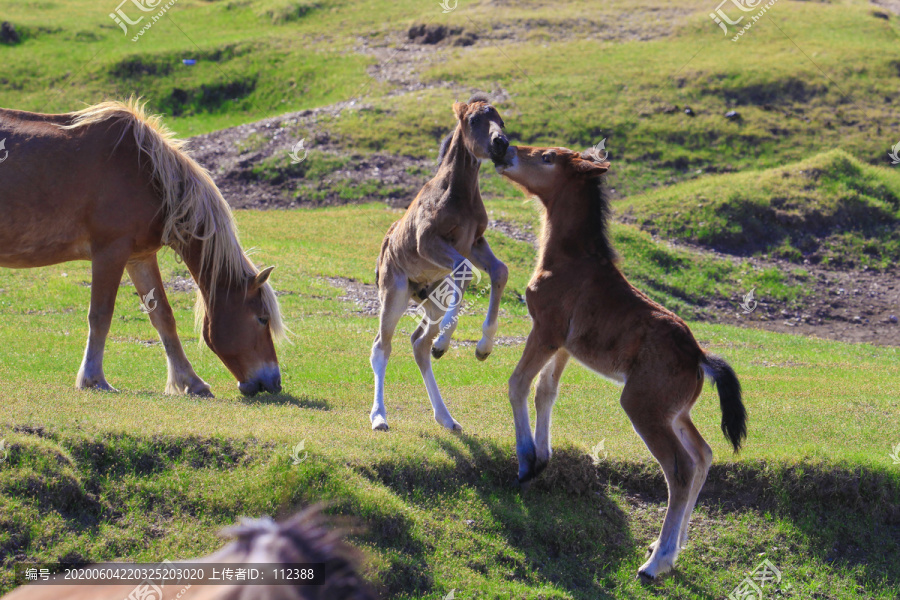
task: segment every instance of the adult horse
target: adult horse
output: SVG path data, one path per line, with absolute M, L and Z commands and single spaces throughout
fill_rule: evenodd
M 267 280 L 273 267 L 258 272 L 241 248 L 232 212 L 208 173 L 184 151 L 185 142 L 175 139 L 156 116 L 146 116 L 142 105 L 133 99 L 127 102 L 105 102 L 74 113 L 51 115 L 0 109 L 0 139 L 5 139 L 7 155 L 0 169 L 0 267 L 33 268 L 75 260 L 90 260 L 92 273 L 88 344 L 76 379 L 77 388 L 112 390 L 103 372 L 103 354 L 119 285 L 126 268 L 141 298 L 153 294 L 158 302 L 149 315 L 165 348 L 168 365 L 166 392 L 211 396 L 209 387 L 194 371 L 183 350 L 155 256 L 164 244 L 181 256 L 198 287 L 195 317 L 205 340 L 239 382 L 240 392 L 280 391 L 280 373 L 273 341 L 284 335 L 277 299 Z
M 624 384 L 620 402 L 634 428 L 663 469 L 669 492 L 668 507 L 659 537 L 651 546 L 651 557 L 638 571 L 641 579 L 652 580 L 673 567 L 680 550 L 686 543 L 689 520 L 712 461 L 712 451 L 691 420 L 690 411 L 702 391 L 705 375 L 717 383 L 722 413 L 721 428 L 737 453 L 746 434 L 746 413 L 736 373 L 724 360 L 702 350 L 684 321 L 632 286 L 615 264 L 616 255 L 608 238 L 609 205 L 602 182 L 610 164 L 563 148 L 518 147 L 510 147 L 504 157 L 496 162 L 496 170 L 539 199 L 544 209 L 538 265 L 525 293 L 533 325 L 522 356 L 509 381 L 509 397 L 513 408 L 520 481 L 524 483 L 537 476 L 547 465 L 551 456 L 550 437 L 551 415 L 561 377 L 570 356 L 600 374 Z M 530 386 L 536 376 L 536 429 L 531 435 L 527 402 Z
M 448 348 L 457 324 L 463 294 L 473 276 L 472 266 L 488 271 L 491 282 L 489 307 L 482 329 L 483 335 L 476 347 L 476 358 L 484 361 L 492 350 L 501 296 L 508 277 L 507 267 L 495 257 L 483 235 L 488 223 L 488 216 L 480 194 L 478 176 L 481 160 L 503 156 L 508 146 L 501 117 L 485 96 L 476 93 L 467 103 L 458 102 L 453 105 L 457 126 L 441 145 L 438 159 L 439 167 L 435 177 L 425 184 L 402 218 L 390 227 L 383 241 L 376 272 L 380 305 L 379 330 L 373 345 L 370 359 L 375 379 L 375 393 L 370 418 L 373 430 L 388 430 L 384 400 L 384 383 L 394 330 L 413 297 L 419 303 L 422 320 L 411 336 L 414 356 L 426 387 L 436 421 L 449 430 L 462 430 L 461 426 L 450 414 L 442 398 L 433 374 L 430 354 L 439 359 Z
M 258 567 L 283 568 L 287 571 L 296 571 L 299 565 L 315 565 L 316 578 L 320 585 L 298 585 L 267 583 L 260 581 L 250 584 L 237 581 L 188 585 L 177 584 L 157 585 L 151 581 L 143 584 L 114 584 L 109 581 L 99 584 L 84 583 L 72 585 L 54 584 L 48 585 L 34 584 L 20 587 L 6 596 L 2 600 L 127 600 L 131 599 L 180 600 L 374 600 L 376 596 L 358 571 L 359 553 L 340 539 L 339 535 L 325 528 L 317 508 L 313 507 L 305 510 L 285 523 L 278 524 L 268 518 L 248 520 L 223 532 L 238 538 L 214 554 L 182 563 L 176 562 L 160 564 L 162 569 L 176 569 L 181 565 L 192 568 L 200 568 L 211 564 L 237 570 L 243 565 Z M 298 583 L 303 583 L 299 577 L 294 577 Z M 209 576 L 211 568 L 205 570 Z

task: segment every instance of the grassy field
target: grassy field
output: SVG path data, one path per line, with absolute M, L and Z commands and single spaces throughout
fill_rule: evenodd
M 218 395 L 213 401 L 163 396 L 165 360 L 132 287 L 122 286 L 107 352 L 107 375 L 120 394 L 81 393 L 71 389 L 85 337 L 89 271 L 84 263 L 0 273 L 1 348 L 0 396 L 5 399 L 0 434 L 11 447 L 7 463 L 0 467 L 0 545 L 7 565 L 16 559 L 156 560 L 205 553 L 219 545 L 215 531 L 242 515 L 286 515 L 308 501 L 331 501 L 331 513 L 354 517 L 365 529 L 353 538 L 370 556 L 368 573 L 390 598 L 441 598 L 454 588 L 458 598 L 724 597 L 766 556 L 784 571 L 784 598 L 893 598 L 899 581 L 897 528 L 900 472 L 888 456 L 896 437 L 898 349 L 853 345 L 719 326 L 693 325 L 703 345 L 729 358 L 742 379 L 751 416 L 747 447 L 736 463 L 719 433 L 717 399 L 708 386 L 694 413 L 712 445 L 718 459 L 696 515 L 693 539 L 675 574 L 654 588 L 642 588 L 632 577 L 661 521 L 666 490 L 659 471 L 617 404 L 619 389 L 575 365 L 565 374 L 555 418 L 556 457 L 545 477 L 525 495 L 514 486 L 515 464 L 506 382 L 522 346 L 499 346 L 486 364 L 474 360 L 472 345 L 457 344 L 435 367 L 452 412 L 465 428 L 463 435 L 448 434 L 433 421 L 417 369 L 405 343 L 397 342 L 388 377 L 389 434 L 371 433 L 368 418 L 372 387 L 367 357 L 377 319 L 360 315 L 324 277 L 345 276 L 371 283 L 372 261 L 383 232 L 398 213 L 377 204 L 354 208 L 238 214 L 246 245 L 257 247 L 256 262 L 279 265 L 274 278 L 294 341 L 280 350 L 286 393 L 246 400 L 238 394 L 231 377 L 210 351 L 199 348 L 190 326 L 191 294 L 171 293 L 191 361 Z M 523 336 L 530 327 L 524 309 L 515 299 L 530 274 L 526 251 L 500 234 L 490 234 L 491 243 L 510 259 L 513 274 L 503 308 L 501 336 Z M 513 201 L 489 206 L 510 218 L 528 219 L 534 207 Z M 480 309 L 462 319 L 457 340 L 478 340 Z M 167 280 L 186 273 L 169 254 L 164 269 Z M 292 465 L 291 448 L 303 440 L 309 459 Z M 602 439 L 607 453 L 596 467 L 588 453 Z M 335 234 L 335 221 L 354 236 Z
M 387 377 L 388 434 L 369 431 L 372 379 L 368 356 L 377 323 L 326 278 L 343 277 L 369 284 L 384 231 L 401 213 L 378 203 L 325 209 L 238 213 L 243 239 L 259 265 L 278 265 L 272 278 L 293 336 L 279 349 L 285 393 L 248 399 L 239 395 L 233 378 L 191 329 L 193 294 L 170 292 L 188 356 L 218 397 L 211 400 L 164 396 L 165 355 L 131 285 L 122 285 L 105 358 L 106 375 L 119 394 L 82 393 L 72 389 L 87 331 L 90 270 L 85 262 L 25 271 L 0 270 L 0 524 L 0 594 L 12 589 L 11 565 L 22 560 L 158 560 L 206 554 L 222 544 L 215 532 L 242 516 L 285 516 L 310 503 L 328 501 L 328 513 L 361 526 L 350 538 L 367 554 L 366 573 L 388 599 L 465 599 L 724 598 L 765 558 L 781 568 L 783 579 L 766 597 L 893 600 L 900 589 L 900 467 L 890 456 L 900 440 L 900 348 L 836 342 L 691 322 L 698 341 L 731 361 L 745 388 L 751 430 L 743 454 L 734 457 L 719 432 L 718 399 L 709 385 L 693 413 L 717 457 L 694 517 L 690 544 L 672 575 L 647 588 L 633 578 L 661 524 L 666 498 L 663 477 L 617 403 L 619 388 L 575 365 L 566 370 L 555 415 L 553 463 L 527 494 L 516 488 L 512 421 L 505 388 L 531 324 L 521 297 L 534 265 L 534 247 L 491 229 L 487 239 L 512 272 L 501 308 L 501 342 L 485 364 L 473 359 L 486 300 L 462 317 L 453 348 L 434 366 L 448 406 L 465 431 L 455 436 L 436 425 L 406 338 L 416 323 L 403 319 Z M 887 153 L 900 138 L 896 93 L 900 78 L 900 18 L 865 0 L 780 1 L 736 44 L 708 18 L 716 2 L 463 0 L 448 14 L 435 2 L 358 0 L 181 0 L 135 42 L 108 16 L 118 6 L 80 0 L 17 0 L 0 4 L 0 21 L 13 23 L 19 39 L 0 43 L 0 107 L 63 113 L 104 99 L 140 95 L 182 136 L 192 136 L 293 111 L 320 109 L 294 133 L 310 141 L 326 137 L 328 149 L 295 166 L 281 153 L 246 166 L 256 181 L 297 180 L 296 196 L 316 191 L 304 185 L 354 167 L 351 157 L 377 153 L 416 158 L 432 157 L 452 122 L 449 105 L 477 88 L 493 94 L 513 142 L 586 148 L 606 139 L 618 221 L 611 228 L 624 272 L 651 296 L 688 319 L 701 319 L 710 299 L 739 299 L 751 288 L 774 306 L 796 309 L 810 293 L 804 260 L 835 268 L 893 269 L 899 256 L 900 182 Z M 539 228 L 538 208 L 486 167 L 480 179 L 492 218 L 534 234 Z M 411 25 L 443 26 L 474 44 L 422 47 L 407 40 Z M 764 254 L 794 262 L 766 268 L 666 242 L 667 238 L 739 255 Z M 396 191 L 376 177 L 341 190 L 342 201 Z M 162 260 L 166 281 L 189 275 L 169 251 Z M 268 143 L 261 131 L 237 142 L 247 151 Z M 294 465 L 292 450 L 302 441 L 306 459 Z M 140 13 L 129 3 L 118 5 L 133 19 Z

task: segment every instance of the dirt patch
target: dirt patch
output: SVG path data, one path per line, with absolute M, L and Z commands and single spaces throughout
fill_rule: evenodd
M 433 160 L 380 153 L 362 154 L 344 149 L 341 140 L 325 132 L 326 124 L 348 109 L 366 110 L 368 106 L 348 101 L 320 108 L 291 113 L 195 137 L 190 140 L 191 154 L 202 165 L 209 170 L 226 199 L 233 208 L 250 208 L 259 209 L 313 207 L 377 201 L 385 201 L 393 206 L 406 207 L 429 178 L 434 168 Z
M 748 315 L 741 308 L 742 297 L 713 299 L 704 309 L 708 321 L 785 333 L 797 334 L 849 342 L 867 342 L 880 345 L 900 346 L 900 271 L 838 270 L 808 264 L 801 267 L 809 273 L 809 277 L 802 279 L 796 276 L 793 285 L 803 286 L 809 293 L 796 308 L 782 302 L 769 300 L 764 297 L 755 296 L 756 308 Z M 743 263 L 749 262 L 759 269 L 777 268 L 785 274 L 799 268 L 795 263 L 769 259 L 736 257 L 706 250 L 718 258 Z
M 900 15 L 900 0 L 871 0 L 872 4 L 887 10 L 895 15 Z

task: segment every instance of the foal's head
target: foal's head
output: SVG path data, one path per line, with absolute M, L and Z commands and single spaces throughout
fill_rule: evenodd
M 561 147 L 548 148 L 521 146 L 510 146 L 503 157 L 494 160 L 496 171 L 519 185 L 529 194 L 537 196 L 547 207 L 564 189 L 570 189 L 573 183 L 577 184 L 598 178 L 608 171 L 610 163 L 605 161 L 599 161 L 588 152 L 580 153 Z
M 498 112 L 490 103 L 486 96 L 478 94 L 472 96 L 467 103 L 457 102 L 452 106 L 461 130 L 463 143 L 466 147 L 476 158 L 496 160 L 501 159 L 505 154 L 509 146 L 509 140 L 503 132 L 504 123 Z

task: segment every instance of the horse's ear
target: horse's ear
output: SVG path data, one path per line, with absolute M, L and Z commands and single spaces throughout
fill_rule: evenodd
M 608 171 L 611 164 L 607 161 L 602 162 L 582 159 L 574 161 L 574 167 L 576 172 L 588 179 L 600 176 Z
M 268 279 L 271 273 L 275 267 L 271 266 L 264 269 L 257 274 L 253 279 L 249 287 L 250 291 L 254 291 L 258 289 L 264 285 Z
M 464 117 L 468 109 L 468 104 L 463 102 L 457 102 L 453 104 L 453 109 L 457 119 L 461 121 Z

